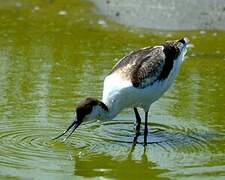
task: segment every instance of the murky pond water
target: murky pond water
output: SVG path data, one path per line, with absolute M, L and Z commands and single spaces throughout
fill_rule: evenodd
M 12 1 L 0 1 L 0 179 L 66 179 L 89 178 L 132 179 L 143 178 L 150 179 L 225 179 L 225 173 L 225 82 L 225 33 L 213 31 L 177 32 L 157 32 L 145 30 L 127 28 L 117 25 L 94 12 L 94 7 L 86 1 L 34 1 Z M 180 71 L 175 82 L 169 91 L 157 102 L 152 106 L 149 121 L 149 144 L 145 150 L 142 144 L 143 137 L 138 138 L 140 143 L 133 150 L 132 147 L 134 114 L 132 109 L 126 109 L 111 121 L 103 122 L 99 121 L 81 125 L 74 135 L 65 143 L 58 141 L 51 141 L 51 138 L 59 134 L 71 122 L 75 105 L 87 96 L 101 98 L 102 85 L 104 77 L 118 59 L 132 50 L 142 47 L 155 44 L 170 39 L 175 39 L 184 36 L 189 37 L 193 45 L 188 53 L 187 58 Z

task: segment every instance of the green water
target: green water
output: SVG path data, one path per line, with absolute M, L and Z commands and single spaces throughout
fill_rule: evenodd
M 0 0 L 0 179 L 81 179 L 85 178 L 102 179 L 225 179 L 225 173 L 225 82 L 225 33 L 214 31 L 172 32 L 156 32 L 144 29 L 135 29 L 122 27 L 99 15 L 91 4 L 85 1 L 47 0 L 23 0 L 19 1 L 11 0 L 6 1 Z M 141 143 L 133 149 L 131 144 L 134 134 L 133 130 L 134 114 L 132 109 L 127 109 L 120 113 L 114 120 L 106 122 L 92 122 L 82 125 L 66 143 L 50 140 L 64 130 L 73 118 L 74 109 L 77 103 L 89 95 L 100 99 L 104 77 L 110 70 L 117 60 L 132 50 L 149 45 L 154 45 L 169 39 L 176 39 L 184 36 L 188 36 L 193 45 L 190 49 L 174 84 L 164 96 L 152 106 L 149 121 L 149 143 L 145 150 Z M 142 134 L 138 142 L 144 141 Z

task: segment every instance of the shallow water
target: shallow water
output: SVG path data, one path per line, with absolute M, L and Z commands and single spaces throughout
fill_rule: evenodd
M 174 32 L 156 32 L 143 29 L 129 29 L 116 24 L 97 14 L 93 6 L 89 3 L 82 1 L 71 1 L 66 4 L 62 1 L 14 1 L 0 2 L 0 120 L 0 179 L 70 179 L 85 178 L 136 179 L 141 177 L 159 179 L 225 179 L 225 123 L 224 119 L 225 103 L 224 83 L 225 79 L 225 45 L 224 47 L 225 33 L 214 31 Z M 101 98 L 102 84 L 104 77 L 119 58 L 133 50 L 142 47 L 155 44 L 168 39 L 175 39 L 186 36 L 191 40 L 192 46 L 174 84 L 166 94 L 152 106 L 149 121 L 149 128 L 148 145 L 145 149 L 142 144 L 144 135 L 141 135 L 135 148 L 132 148 L 134 114 L 132 109 L 127 109 L 120 113 L 114 120 L 105 122 L 92 122 L 82 125 L 66 143 L 50 140 L 64 130 L 73 118 L 75 105 L 88 96 Z

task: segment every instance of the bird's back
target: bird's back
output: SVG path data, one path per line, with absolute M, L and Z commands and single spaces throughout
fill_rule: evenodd
M 153 47 L 148 47 L 140 49 L 131 53 L 123 58 L 115 65 L 110 73 L 111 74 L 117 74 L 123 78 L 125 80 L 127 80 L 131 82 L 134 87 L 139 88 L 145 88 L 150 85 L 152 85 L 155 81 L 165 79 L 168 75 L 173 66 L 173 60 L 175 60 L 171 57 L 167 58 L 164 51 L 164 47 L 162 46 L 155 46 Z

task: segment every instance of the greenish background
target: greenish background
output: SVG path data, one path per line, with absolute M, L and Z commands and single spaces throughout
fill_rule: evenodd
M 152 31 L 146 29 L 126 28 L 113 22 L 98 14 L 91 3 L 81 0 L 10 0 L 6 1 L 0 0 L 0 179 L 81 179 L 85 178 L 102 179 L 225 179 L 225 173 L 225 95 L 224 91 L 225 85 L 225 33 L 220 31 L 190 31 L 186 32 Z M 181 38 L 186 35 L 191 41 L 192 45 L 183 64 L 175 82 L 168 92 L 152 106 L 149 123 L 149 144 L 145 150 L 140 143 L 132 150 L 133 127 L 134 117 L 132 109 L 127 109 L 120 113 L 114 120 L 105 122 L 92 122 L 82 125 L 66 143 L 50 139 L 62 132 L 72 120 L 76 104 L 86 97 L 91 96 L 101 98 L 103 81 L 105 76 L 119 59 L 131 51 L 138 48 L 157 44 L 165 40 Z M 142 135 L 138 141 L 143 142 Z

